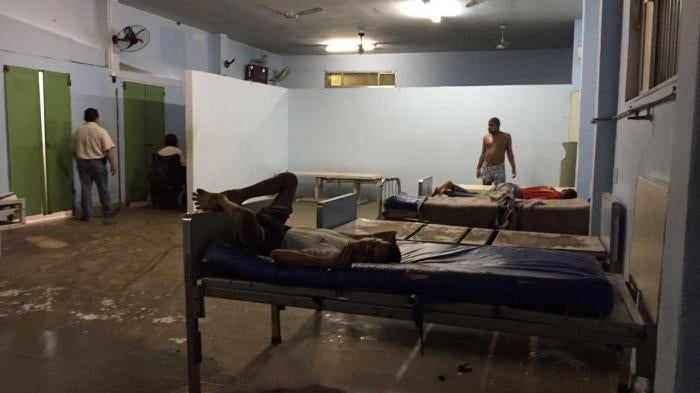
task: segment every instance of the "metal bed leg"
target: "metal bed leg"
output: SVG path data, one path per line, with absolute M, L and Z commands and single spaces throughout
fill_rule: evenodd
M 281 337 L 281 328 L 280 313 L 283 307 L 279 305 L 273 304 L 271 306 L 271 344 L 274 345 L 280 344 L 282 340 Z
M 199 330 L 199 320 L 200 314 L 198 310 L 201 299 L 199 297 L 199 286 L 193 286 L 186 290 L 186 320 L 187 342 L 187 359 L 188 381 L 188 389 L 189 393 L 201 393 L 200 367 L 202 360 L 201 333 Z

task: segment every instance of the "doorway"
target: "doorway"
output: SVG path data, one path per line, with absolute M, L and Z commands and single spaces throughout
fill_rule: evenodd
M 10 190 L 26 200 L 26 211 L 27 215 L 49 214 L 73 209 L 73 168 L 71 146 L 71 134 L 72 130 L 71 113 L 70 74 L 59 73 L 5 65 L 4 69 L 10 177 Z
M 131 82 L 124 82 L 124 107 L 125 163 L 126 202 L 145 201 L 149 194 L 149 181 L 148 176 L 152 155 L 157 153 L 164 146 L 165 128 L 165 91 L 164 87 Z

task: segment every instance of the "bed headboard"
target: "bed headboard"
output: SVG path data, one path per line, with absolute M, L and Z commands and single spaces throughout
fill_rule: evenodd
M 384 178 L 380 183 L 378 188 L 377 207 L 378 214 L 376 219 L 383 219 L 384 205 L 384 201 L 390 197 L 399 195 L 401 192 L 401 185 L 400 178 Z
M 635 200 L 634 218 L 630 251 L 630 281 L 640 291 L 642 308 L 646 310 L 654 323 L 658 323 L 659 294 L 665 234 L 667 203 L 667 185 L 662 182 L 638 176 Z
M 618 273 L 623 271 L 625 228 L 625 213 L 624 206 L 610 193 L 602 193 L 600 239 L 609 256 L 611 272 Z
M 431 177 L 427 177 L 420 179 L 419 178 L 418 187 L 418 196 L 429 196 L 432 194 L 433 190 L 433 180 L 432 175 Z
M 191 281 L 196 280 L 201 277 L 200 267 L 199 263 L 203 258 L 209 244 L 214 240 L 231 241 L 233 237 L 232 225 L 227 215 L 220 211 L 198 211 L 198 212 L 186 214 L 183 220 L 183 243 L 185 266 L 185 274 L 186 280 Z M 261 209 L 270 205 L 273 199 L 272 197 L 261 197 L 244 203 L 243 206 L 257 213 Z

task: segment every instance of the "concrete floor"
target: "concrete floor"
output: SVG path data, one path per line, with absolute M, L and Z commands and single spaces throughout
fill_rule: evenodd
M 180 214 L 139 208 L 124 210 L 118 217 L 86 223 L 70 220 L 34 225 L 3 234 L 3 255 L 0 261 L 0 393 L 81 392 L 186 392 L 184 306 Z M 203 377 L 206 392 L 287 393 L 402 392 L 569 392 L 616 392 L 617 368 L 615 353 L 601 346 L 428 325 L 425 356 L 419 354 L 416 333 L 412 323 L 324 312 L 290 309 L 283 313 L 283 344 L 269 346 L 269 306 L 221 300 L 207 300 L 207 318 L 202 322 L 204 352 Z M 315 222 L 313 204 L 298 204 L 290 224 L 310 226 Z M 374 204 L 361 206 L 360 216 L 374 218 Z M 459 364 L 466 364 L 464 373 L 457 372 Z

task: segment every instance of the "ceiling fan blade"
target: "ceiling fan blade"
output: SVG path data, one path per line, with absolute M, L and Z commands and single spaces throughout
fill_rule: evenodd
M 273 8 L 267 6 L 262 4 L 259 4 L 259 7 L 276 14 L 279 15 L 286 17 L 287 15 L 286 13 Z
M 316 8 L 313 8 L 301 11 L 296 14 L 296 15 L 301 16 L 309 15 L 323 11 L 323 9 L 319 7 L 314 7 Z

